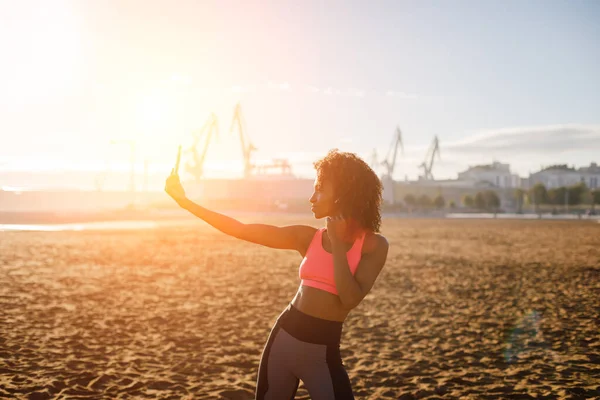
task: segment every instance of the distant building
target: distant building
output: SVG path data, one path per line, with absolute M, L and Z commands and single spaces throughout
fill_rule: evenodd
M 511 173 L 509 164 L 505 164 L 498 162 L 493 162 L 492 164 L 486 165 L 481 165 L 469 167 L 467 170 L 458 174 L 458 180 L 467 182 L 471 182 L 475 185 L 480 186 L 483 184 L 487 184 L 493 187 L 504 188 L 515 188 L 520 187 L 520 179 L 518 175 Z
M 589 167 L 582 167 L 578 169 L 564 165 L 554 165 L 544 168 L 537 172 L 530 175 L 528 180 L 530 187 L 537 183 L 541 183 L 548 189 L 575 185 L 583 182 L 591 189 L 595 189 L 600 188 L 600 167 L 595 163 L 591 163 Z

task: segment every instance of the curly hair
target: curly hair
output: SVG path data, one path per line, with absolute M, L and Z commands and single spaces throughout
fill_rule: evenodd
M 326 181 L 331 183 L 336 197 L 340 199 L 338 205 L 343 216 L 353 218 L 364 229 L 368 229 L 374 232 L 379 232 L 381 221 L 382 184 L 379 178 L 369 165 L 354 153 L 341 152 L 336 149 L 331 149 L 324 158 L 314 162 L 314 166 L 317 171 L 317 184 Z

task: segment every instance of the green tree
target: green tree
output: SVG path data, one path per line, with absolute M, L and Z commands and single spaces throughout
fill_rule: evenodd
M 545 186 L 541 183 L 536 183 L 530 190 L 530 197 L 537 210 L 541 204 L 547 204 L 548 199 L 547 198 L 547 191 Z
M 433 205 L 434 205 L 436 209 L 440 209 L 444 208 L 445 204 L 445 200 L 443 196 L 440 194 L 438 194 L 433 200 Z
M 484 195 L 483 192 L 477 192 L 474 198 L 474 207 L 480 210 L 485 210 L 486 208 L 486 200 Z
M 567 188 L 568 192 L 568 205 L 578 205 L 583 203 L 586 194 L 588 190 L 587 185 L 583 182 L 576 184 Z
M 491 190 L 487 190 L 483 192 L 486 208 L 489 211 L 497 211 L 497 210 L 500 206 L 500 199 L 498 195 L 495 191 Z
M 552 188 L 547 191 L 547 196 L 546 196 L 548 204 L 558 205 L 562 205 L 565 204 L 567 193 L 567 188 L 565 187 L 560 187 L 556 188 Z
M 596 189 L 591 192 L 592 205 L 592 209 L 595 209 L 595 205 L 598 204 L 600 204 L 600 189 Z
M 449 207 L 450 209 L 454 209 L 456 208 L 456 204 L 454 200 L 451 200 L 449 203 Z
M 525 201 L 526 194 L 525 190 L 524 190 L 520 188 L 516 188 L 513 193 L 514 198 L 517 205 L 517 212 L 520 213 L 522 212 Z
M 470 195 L 466 194 L 468 195 L 463 196 L 462 201 L 463 205 L 467 207 L 472 208 L 474 205 L 474 198 Z
M 492 211 L 496 212 L 500 205 L 500 199 L 496 192 L 492 190 L 486 190 L 482 192 L 478 192 L 475 196 L 474 201 L 474 205 L 478 210 Z

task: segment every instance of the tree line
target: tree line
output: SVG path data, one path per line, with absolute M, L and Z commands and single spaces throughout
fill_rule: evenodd
M 488 211 L 497 211 L 500 206 L 500 199 L 496 192 L 491 189 L 476 193 L 474 196 L 468 195 L 463 196 L 462 203 L 465 207 Z M 409 208 L 440 209 L 446 208 L 446 199 L 440 194 L 438 194 L 432 198 L 424 194 L 419 196 L 416 196 L 412 194 L 407 194 L 404 198 L 404 202 Z M 447 204 L 451 209 L 456 207 L 455 201 L 451 201 Z
M 463 196 L 462 202 L 465 207 L 479 209 L 477 210 L 491 211 L 496 212 L 500 207 L 501 202 L 499 196 L 495 191 L 491 190 L 485 190 L 481 192 L 477 192 L 474 196 L 468 195 Z
M 594 189 L 589 189 L 584 182 L 575 185 L 548 189 L 541 183 L 536 183 L 533 187 L 528 190 L 518 188 L 514 190 L 514 198 L 516 207 L 520 213 L 524 205 L 532 205 L 538 210 L 541 205 L 567 206 L 590 205 L 593 210 L 595 205 L 600 203 L 600 188 Z M 467 208 L 491 212 L 497 212 L 501 206 L 501 201 L 495 190 L 484 190 L 473 195 L 467 194 L 461 198 L 462 205 Z M 411 194 L 407 194 L 404 198 L 405 205 L 411 208 L 434 209 L 442 209 L 446 207 L 446 200 L 440 193 L 432 198 L 424 194 L 419 196 Z M 448 204 L 449 208 L 455 208 L 456 204 L 451 200 Z
M 571 206 L 584 205 L 591 205 L 593 210 L 595 205 L 600 203 L 600 188 L 592 189 L 588 188 L 584 181 L 574 185 L 548 189 L 541 183 L 536 183 L 529 191 L 521 190 L 517 194 L 517 198 L 521 200 L 521 204 L 526 201 L 537 208 L 541 205 L 554 205 L 558 206 L 567 205 Z

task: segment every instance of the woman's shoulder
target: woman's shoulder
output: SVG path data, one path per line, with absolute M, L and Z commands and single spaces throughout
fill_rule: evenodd
M 294 227 L 296 231 L 297 236 L 303 240 L 303 241 L 307 241 L 310 242 L 314 237 L 321 229 L 316 228 L 312 226 L 306 225 L 295 225 Z
M 376 232 L 368 231 L 365 235 L 363 246 L 363 250 L 362 253 L 365 254 L 374 253 L 380 251 L 382 252 L 385 251 L 389 248 L 389 244 L 385 236 L 380 233 Z
M 313 240 L 315 239 L 317 235 L 323 228 L 319 229 L 312 226 L 304 225 L 297 225 L 297 232 L 298 238 L 301 244 L 300 245 L 301 250 L 300 254 L 304 257 Z

